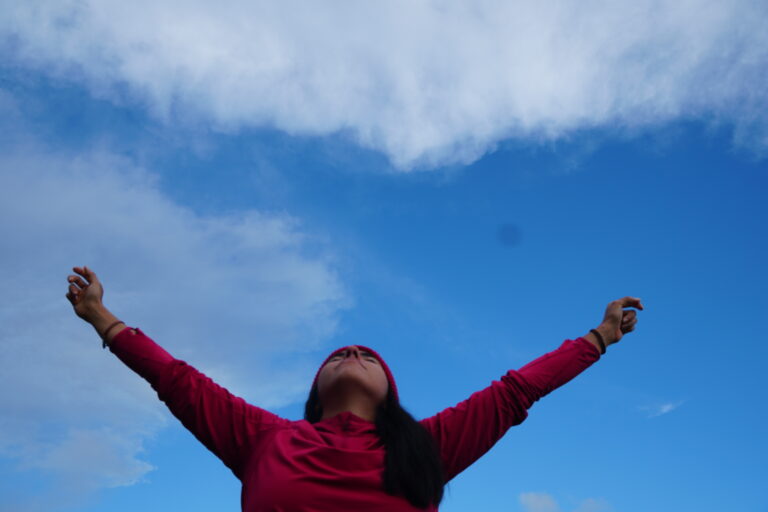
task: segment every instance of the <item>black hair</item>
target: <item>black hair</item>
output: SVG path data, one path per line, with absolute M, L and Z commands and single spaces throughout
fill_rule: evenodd
M 382 477 L 384 489 L 388 494 L 404 496 L 416 508 L 426 508 L 430 505 L 438 506 L 443 497 L 445 483 L 442 465 L 436 443 L 428 431 L 409 414 L 400 404 L 390 388 L 386 398 L 377 408 L 375 420 L 376 431 L 385 446 L 385 466 Z M 322 419 L 322 409 L 316 383 L 310 391 L 305 407 L 305 420 L 314 423 Z

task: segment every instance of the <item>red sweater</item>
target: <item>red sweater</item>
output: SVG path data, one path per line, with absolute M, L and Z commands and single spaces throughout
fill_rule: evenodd
M 346 412 L 314 424 L 282 418 L 236 397 L 188 364 L 174 358 L 138 329 L 126 328 L 113 339 L 111 349 L 125 364 L 147 380 L 181 423 L 229 468 L 242 483 L 241 503 L 243 512 L 325 512 L 329 511 L 412 512 L 419 510 L 400 497 L 390 496 L 384 492 L 382 482 L 384 451 L 372 423 Z M 575 377 L 599 358 L 599 351 L 584 338 L 565 341 L 560 347 L 517 370 L 512 370 L 466 400 L 420 422 L 437 441 L 447 479 L 452 479 L 490 449 L 511 426 L 521 423 L 527 416 L 527 410 L 536 400 Z

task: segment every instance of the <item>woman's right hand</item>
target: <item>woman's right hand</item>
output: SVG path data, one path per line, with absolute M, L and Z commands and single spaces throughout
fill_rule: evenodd
M 86 266 L 82 267 L 73 267 L 74 274 L 69 275 L 67 279 L 70 284 L 66 296 L 72 305 L 75 312 L 80 318 L 88 322 L 92 322 L 93 318 L 103 307 L 102 299 L 104 291 L 102 286 L 96 274 Z

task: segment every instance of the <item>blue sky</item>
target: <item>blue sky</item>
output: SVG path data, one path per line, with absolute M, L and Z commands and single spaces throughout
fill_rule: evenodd
M 766 511 L 766 392 L 759 373 L 768 352 L 761 338 L 766 308 L 768 121 L 766 10 L 755 1 L 703 8 L 701 2 L 590 3 L 583 7 L 485 2 L 472 9 L 415 3 L 372 4 L 366 10 L 339 2 L 303 10 L 299 4 L 238 4 L 212 13 L 205 5 L 38 2 L 4 7 L 0 28 L 0 206 L 8 291 L 1 300 L 0 353 L 0 511 L 239 510 L 238 480 L 171 417 L 145 382 L 100 348 L 98 337 L 73 315 L 63 295 L 69 267 L 86 263 L 103 276 L 106 305 L 172 352 L 253 403 L 297 420 L 317 365 L 332 348 L 357 342 L 377 348 L 392 367 L 404 405 L 417 417 L 429 416 L 598 324 L 608 301 L 628 294 L 644 299 L 637 328 L 583 374 L 534 405 L 529 418 L 450 485 L 442 510 L 537 512 Z

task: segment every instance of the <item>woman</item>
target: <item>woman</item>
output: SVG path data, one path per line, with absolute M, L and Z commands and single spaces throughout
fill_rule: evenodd
M 151 384 L 174 415 L 211 451 L 223 461 L 243 484 L 241 502 L 243 512 L 278 511 L 437 511 L 445 484 L 489 450 L 511 426 L 523 422 L 532 403 L 582 372 L 605 352 L 605 347 L 619 341 L 625 333 L 634 330 L 637 320 L 636 311 L 623 308 L 644 309 L 639 298 L 627 297 L 609 303 L 601 326 L 516 370 L 510 370 L 504 377 L 457 405 L 417 423 L 400 405 L 395 380 L 383 359 L 372 349 L 361 346 L 343 347 L 330 354 L 318 370 L 307 400 L 304 421 L 289 421 L 235 397 L 183 361 L 174 358 L 136 328 L 129 328 L 102 305 L 103 288 L 96 274 L 86 267 L 73 267 L 67 296 L 78 316 L 91 324 L 112 352 Z

